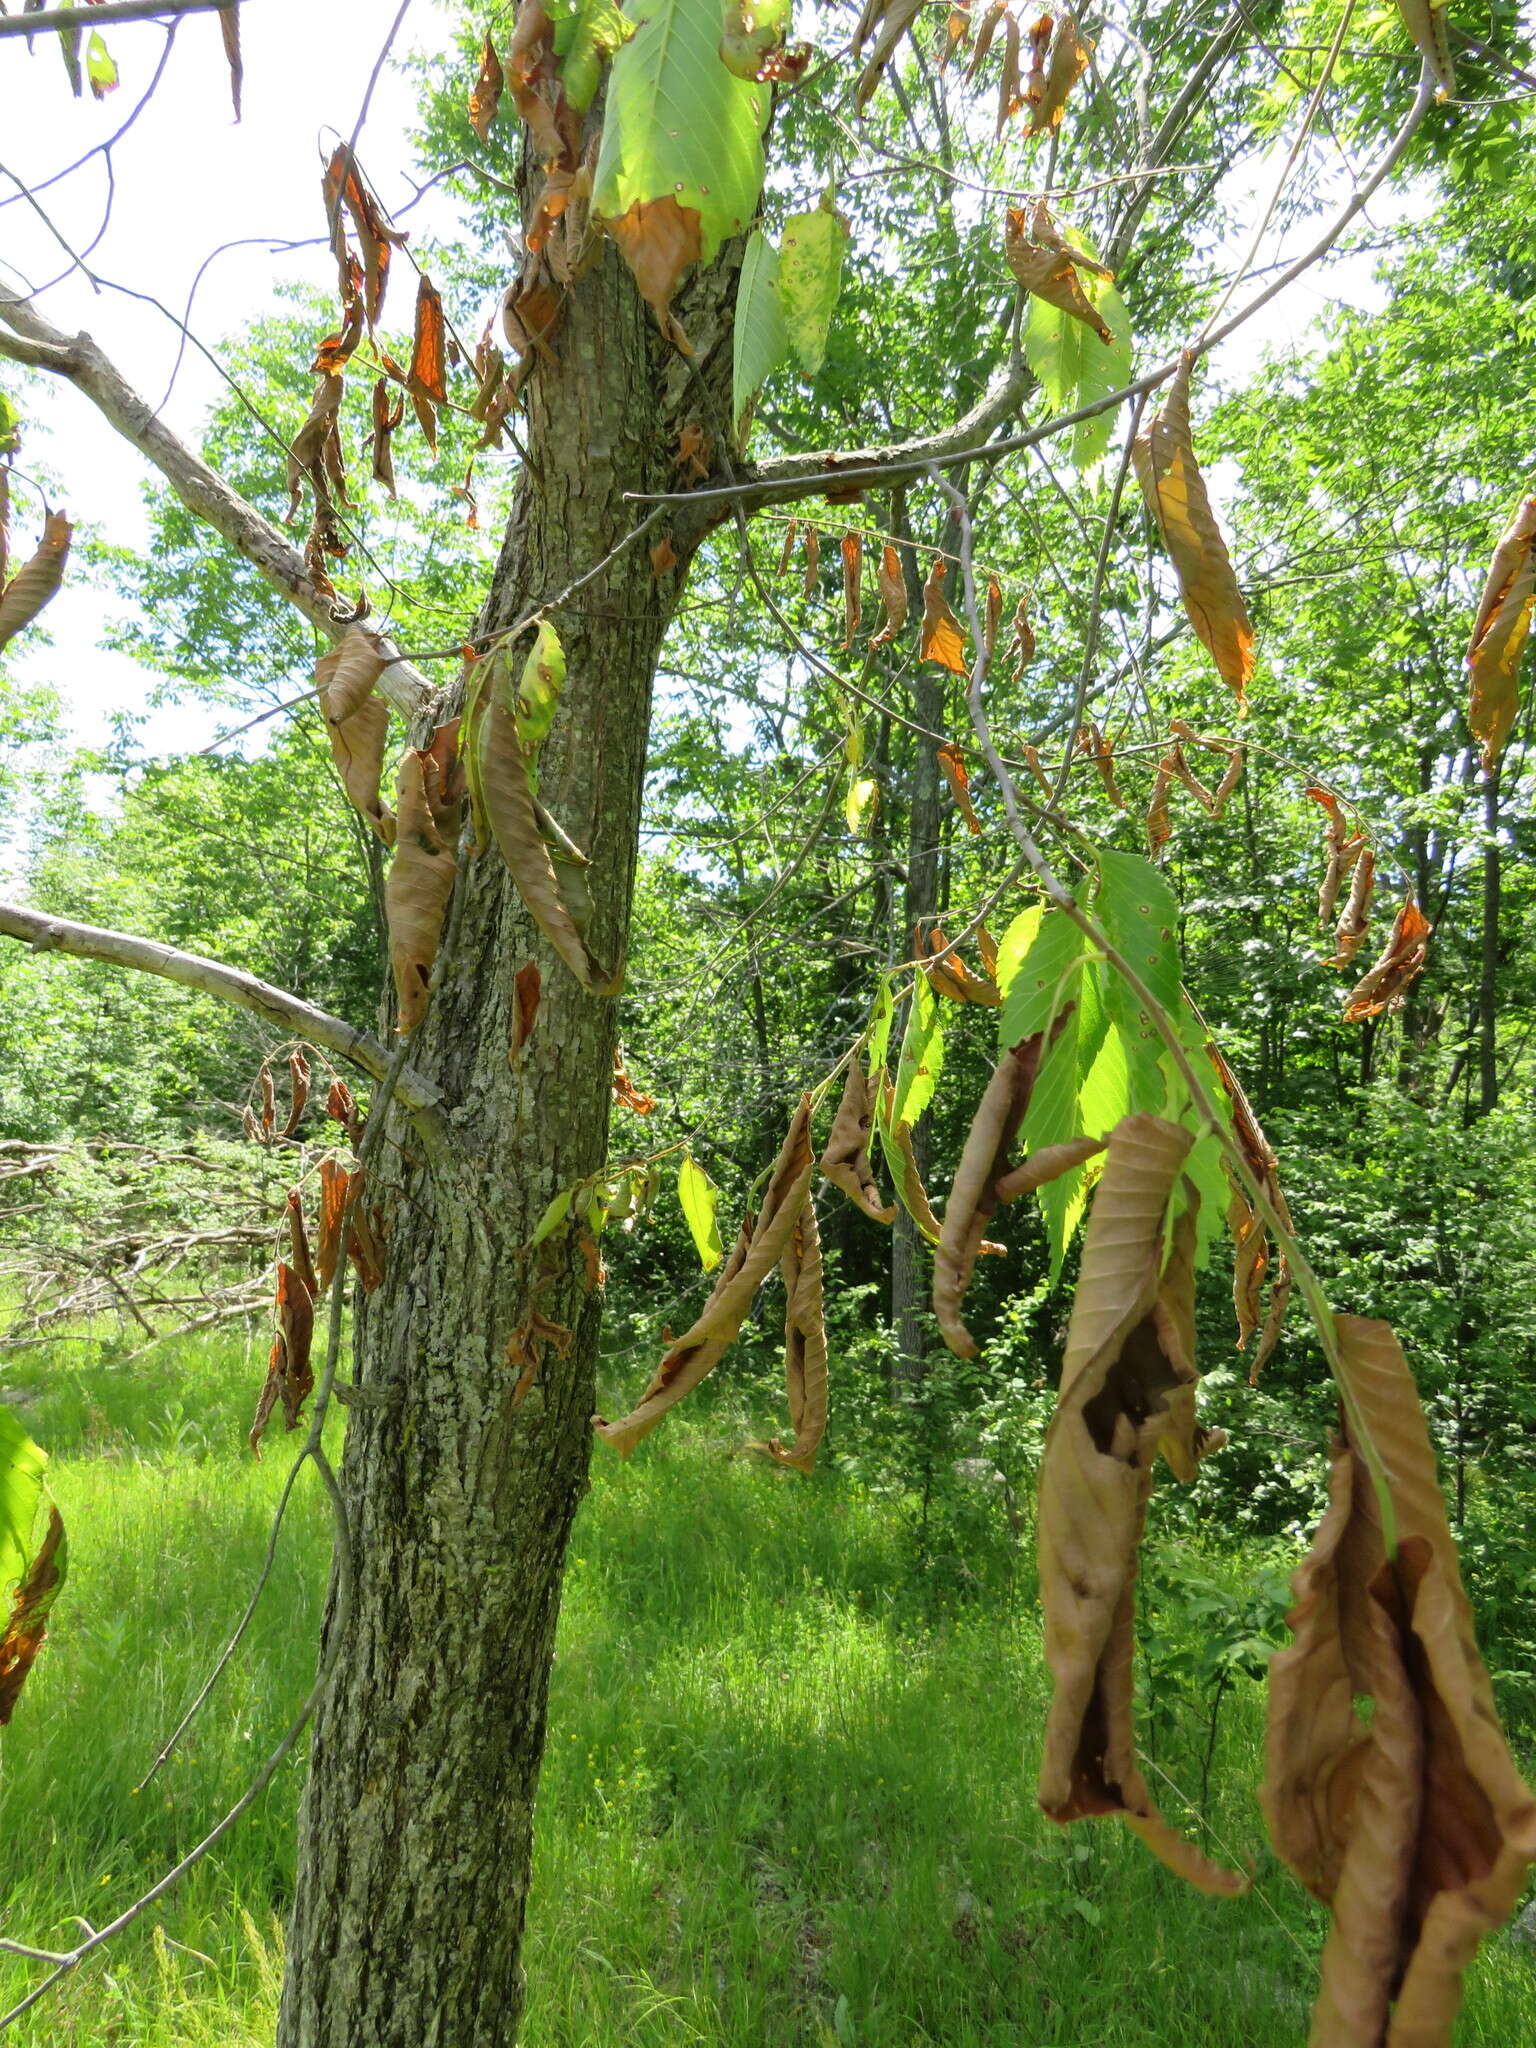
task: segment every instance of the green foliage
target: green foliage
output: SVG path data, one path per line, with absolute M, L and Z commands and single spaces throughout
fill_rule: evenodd
M 944 1068 L 944 1034 L 940 1002 L 923 974 L 916 974 L 907 1008 L 907 1017 L 895 1079 L 890 1123 L 915 1126 L 933 1100 Z
M 741 267 L 734 321 L 733 412 L 739 440 L 745 446 L 749 408 L 764 380 L 788 358 L 790 346 L 777 291 L 779 256 L 760 228 L 754 230 L 748 240 Z
M 48 1462 L 46 1454 L 30 1439 L 9 1407 L 0 1403 L 0 1598 L 8 1610 L 9 1596 L 24 1575 L 33 1553 L 32 1532 L 43 1491 L 43 1476 Z
M 601 80 L 603 65 L 633 32 L 633 25 L 613 0 L 550 0 L 547 10 L 554 25 L 554 45 L 565 95 L 577 113 L 584 113 L 591 104 Z

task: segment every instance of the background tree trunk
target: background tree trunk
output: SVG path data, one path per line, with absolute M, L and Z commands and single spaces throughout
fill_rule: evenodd
M 404 1116 L 393 1116 L 376 1176 L 387 1218 L 387 1280 L 360 1309 L 356 1377 L 367 1404 L 351 1408 L 342 1476 L 356 1550 L 356 1599 L 347 1645 L 314 1729 L 278 2041 L 287 2048 L 510 2048 L 523 2010 L 521 1940 L 564 1550 L 587 1476 L 600 1308 L 576 1246 L 556 1239 L 531 1258 L 523 1249 L 554 1192 L 600 1167 L 605 1157 L 617 1004 L 586 995 L 530 923 L 498 855 L 490 850 L 465 866 L 456 946 L 412 1058 L 442 1088 L 456 1145 L 448 1165 L 428 1165 Z M 623 493 L 672 485 L 679 425 L 699 412 L 692 372 L 661 339 L 613 247 L 570 295 L 564 323 L 528 391 L 526 464 L 482 624 L 503 627 L 595 565 L 636 521 Z M 592 859 L 593 949 L 606 963 L 622 958 L 629 920 L 654 668 L 685 570 L 652 575 L 650 533 L 557 615 L 570 666 L 558 716 L 540 756 L 540 796 Z M 731 250 L 680 301 L 709 384 L 729 374 Z M 536 1289 L 539 1312 L 572 1332 L 564 1356 L 553 1346 L 520 1406 L 505 1350 Z M 515 972 L 532 958 L 544 977 L 536 1028 L 515 1071 L 507 1059 Z

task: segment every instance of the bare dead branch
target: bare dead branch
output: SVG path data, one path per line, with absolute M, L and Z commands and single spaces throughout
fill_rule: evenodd
M 0 17 L 0 39 L 51 31 L 64 32 L 106 24 L 150 20 L 166 25 L 193 13 L 230 11 L 243 4 L 243 0 L 92 0 L 88 6 L 67 6 L 15 16 Z
M 212 527 L 265 577 L 268 583 L 332 641 L 339 640 L 350 620 L 317 589 L 302 556 L 285 535 L 164 425 L 88 333 L 69 337 L 53 327 L 29 299 L 0 297 L 0 356 L 55 373 L 70 382 L 95 404 L 109 424 L 159 470 L 191 512 Z M 394 660 L 380 679 L 379 690 L 408 717 L 422 711 L 433 693 L 429 680 L 405 660 Z

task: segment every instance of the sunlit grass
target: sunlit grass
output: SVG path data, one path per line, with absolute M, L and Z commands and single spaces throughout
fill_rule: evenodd
M 1253 1798 L 1262 1732 L 1258 1689 L 1242 1680 L 1223 1708 L 1207 1848 L 1253 1863 L 1255 1889 L 1233 1904 L 1189 1893 L 1111 1825 L 1060 1834 L 1034 1808 L 1033 1777 L 1046 1691 L 1026 1562 L 972 1599 L 912 1571 L 913 1533 L 900 1510 L 826 1475 L 810 1481 L 732 1460 L 703 1417 L 673 1427 L 626 1467 L 600 1455 L 577 1529 L 556 1669 L 528 1945 L 530 2048 L 676 2048 L 676 2044 L 982 2048 L 1229 2048 L 1302 2043 L 1321 1919 L 1269 1857 Z M 123 1372 L 48 1364 L 29 1415 L 56 1455 L 51 1479 L 72 1531 L 69 1593 L 3 1748 L 3 1932 L 50 1946 L 110 1917 L 207 1830 L 287 1719 L 310 1680 L 328 1535 L 324 1503 L 305 1485 L 252 1639 L 179 1756 L 142 1795 L 132 1790 L 244 1603 L 287 1461 L 280 1437 L 259 1467 L 242 1450 L 260 1360 L 214 1341 Z M 271 2040 L 301 1760 L 210 1859 L 142 1925 L 14 2029 L 19 2043 L 185 2048 Z M 1475 1969 L 1459 2041 L 1495 2048 L 1536 2038 L 1536 1963 L 1499 1941 Z M 1164 1736 L 1157 1782 L 1171 1814 L 1188 1826 L 1205 1729 L 1191 1717 Z M 32 1966 L 0 1958 L 6 2003 L 36 1981 Z

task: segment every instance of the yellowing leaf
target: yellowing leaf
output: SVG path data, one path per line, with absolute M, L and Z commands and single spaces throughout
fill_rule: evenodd
M 1397 0 L 1399 11 L 1414 43 L 1427 62 L 1439 85 L 1441 98 L 1455 95 L 1455 76 L 1446 28 L 1444 6 L 1433 4 L 1433 0 Z
M 1105 346 L 1114 338 L 1104 316 L 1085 292 L 1078 267 L 1108 277 L 1108 273 L 1086 251 L 1065 243 L 1058 233 L 1044 200 L 1037 202 L 1032 218 L 1017 210 L 1009 209 L 1005 233 L 1005 257 L 1016 279 L 1026 291 L 1091 329 Z
M 948 563 L 943 555 L 936 553 L 924 590 L 924 607 L 920 638 L 920 652 L 923 659 L 930 660 L 963 677 L 968 675 L 963 635 L 943 593 Z
M 782 233 L 775 290 L 789 346 L 807 378 L 814 377 L 822 365 L 833 311 L 840 291 L 842 266 L 849 235 L 848 223 L 825 200 L 816 210 L 789 217 Z
M 678 1177 L 679 1200 L 704 1271 L 709 1273 L 720 1263 L 724 1255 L 716 1214 L 719 1190 L 690 1154 L 685 1152 L 680 1163 Z
M 789 358 L 790 345 L 775 287 L 780 263 L 777 253 L 759 228 L 748 239 L 738 284 L 733 336 L 733 411 L 739 444 L 745 446 L 752 402 L 764 380 Z
M 534 646 L 525 661 L 515 699 L 515 715 L 519 743 L 530 757 L 534 756 L 549 730 L 566 674 L 565 654 L 557 633 L 548 620 L 541 619 L 538 624 Z
M 845 817 L 849 830 L 859 837 L 868 836 L 879 804 L 880 786 L 876 776 L 857 776 L 851 781 L 845 802 Z

